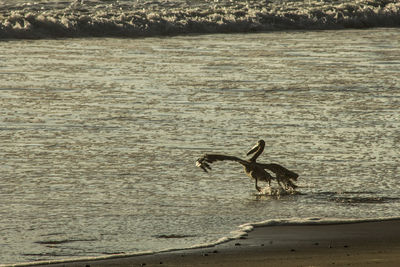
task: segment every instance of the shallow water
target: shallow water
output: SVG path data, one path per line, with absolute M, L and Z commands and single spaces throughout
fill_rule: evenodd
M 0 263 L 5 263 L 93 256 L 183 247 L 215 241 L 235 230 L 240 224 L 271 219 L 337 218 L 342 219 L 361 219 L 400 216 L 399 148 L 400 124 L 398 117 L 400 102 L 400 29 L 373 29 L 367 30 L 284 32 L 249 34 L 229 34 L 137 39 L 87 39 L 0 42 L 0 143 L 1 173 L 0 200 Z M 229 162 L 215 163 L 209 175 L 194 166 L 196 159 L 206 152 L 230 154 L 241 157 L 261 138 L 266 141 L 266 149 L 259 162 L 275 162 L 299 173 L 299 194 L 276 197 L 256 195 L 253 182 L 245 176 L 240 166 Z

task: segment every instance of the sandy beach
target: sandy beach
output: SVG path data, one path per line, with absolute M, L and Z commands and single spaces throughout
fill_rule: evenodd
M 52 264 L 51 266 L 171 266 L 400 266 L 400 220 L 390 220 L 392 221 L 321 225 L 304 225 L 257 227 L 246 236 L 240 239 L 227 242 L 214 247 L 198 249 L 193 249 L 131 257 L 118 257 L 113 259 Z

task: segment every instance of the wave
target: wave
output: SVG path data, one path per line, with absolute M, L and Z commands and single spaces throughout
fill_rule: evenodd
M 377 27 L 400 27 L 400 2 L 396 0 L 359 0 L 355 1 L 311 0 L 307 1 L 291 0 L 284 1 L 280 0 L 226 1 L 211 0 L 173 1 L 164 0 L 156 1 L 110 1 L 98 0 L 90 1 L 77 0 L 73 1 L 49 2 L 4 3 L 0 4 L 0 39 L 26 39 L 80 37 L 137 37 L 164 36 L 188 34 L 254 32 L 284 30 L 310 30 Z
M 21 266 L 31 266 L 47 264 L 59 264 L 80 261 L 88 261 L 112 259 L 148 255 L 166 252 L 179 251 L 202 248 L 214 247 L 214 246 L 234 240 L 239 239 L 244 236 L 249 232 L 250 232 L 256 227 L 280 226 L 299 225 L 317 225 L 340 224 L 360 223 L 369 222 L 374 222 L 396 220 L 400 220 L 400 217 L 384 217 L 380 218 L 355 219 L 327 218 L 300 218 L 278 219 L 271 219 L 259 222 L 240 225 L 238 230 L 231 232 L 229 236 L 223 237 L 213 242 L 196 245 L 184 248 L 167 249 L 159 251 L 142 251 L 130 253 L 126 253 L 87 257 L 78 257 L 65 259 L 42 261 L 28 262 L 9 265 L 4 265 L 0 264 L 0 267 L 12 266 L 16 267 Z

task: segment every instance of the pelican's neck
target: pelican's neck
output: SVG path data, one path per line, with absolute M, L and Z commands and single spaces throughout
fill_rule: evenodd
M 264 145 L 260 145 L 257 150 L 256 152 L 250 160 L 251 162 L 255 162 L 258 157 L 260 156 L 264 149 Z

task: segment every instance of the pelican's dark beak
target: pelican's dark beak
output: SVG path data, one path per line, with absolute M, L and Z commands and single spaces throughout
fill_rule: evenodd
M 247 152 L 247 156 L 255 152 L 256 152 L 259 147 L 259 146 L 258 142 L 252 149 L 251 147 L 251 150 Z

